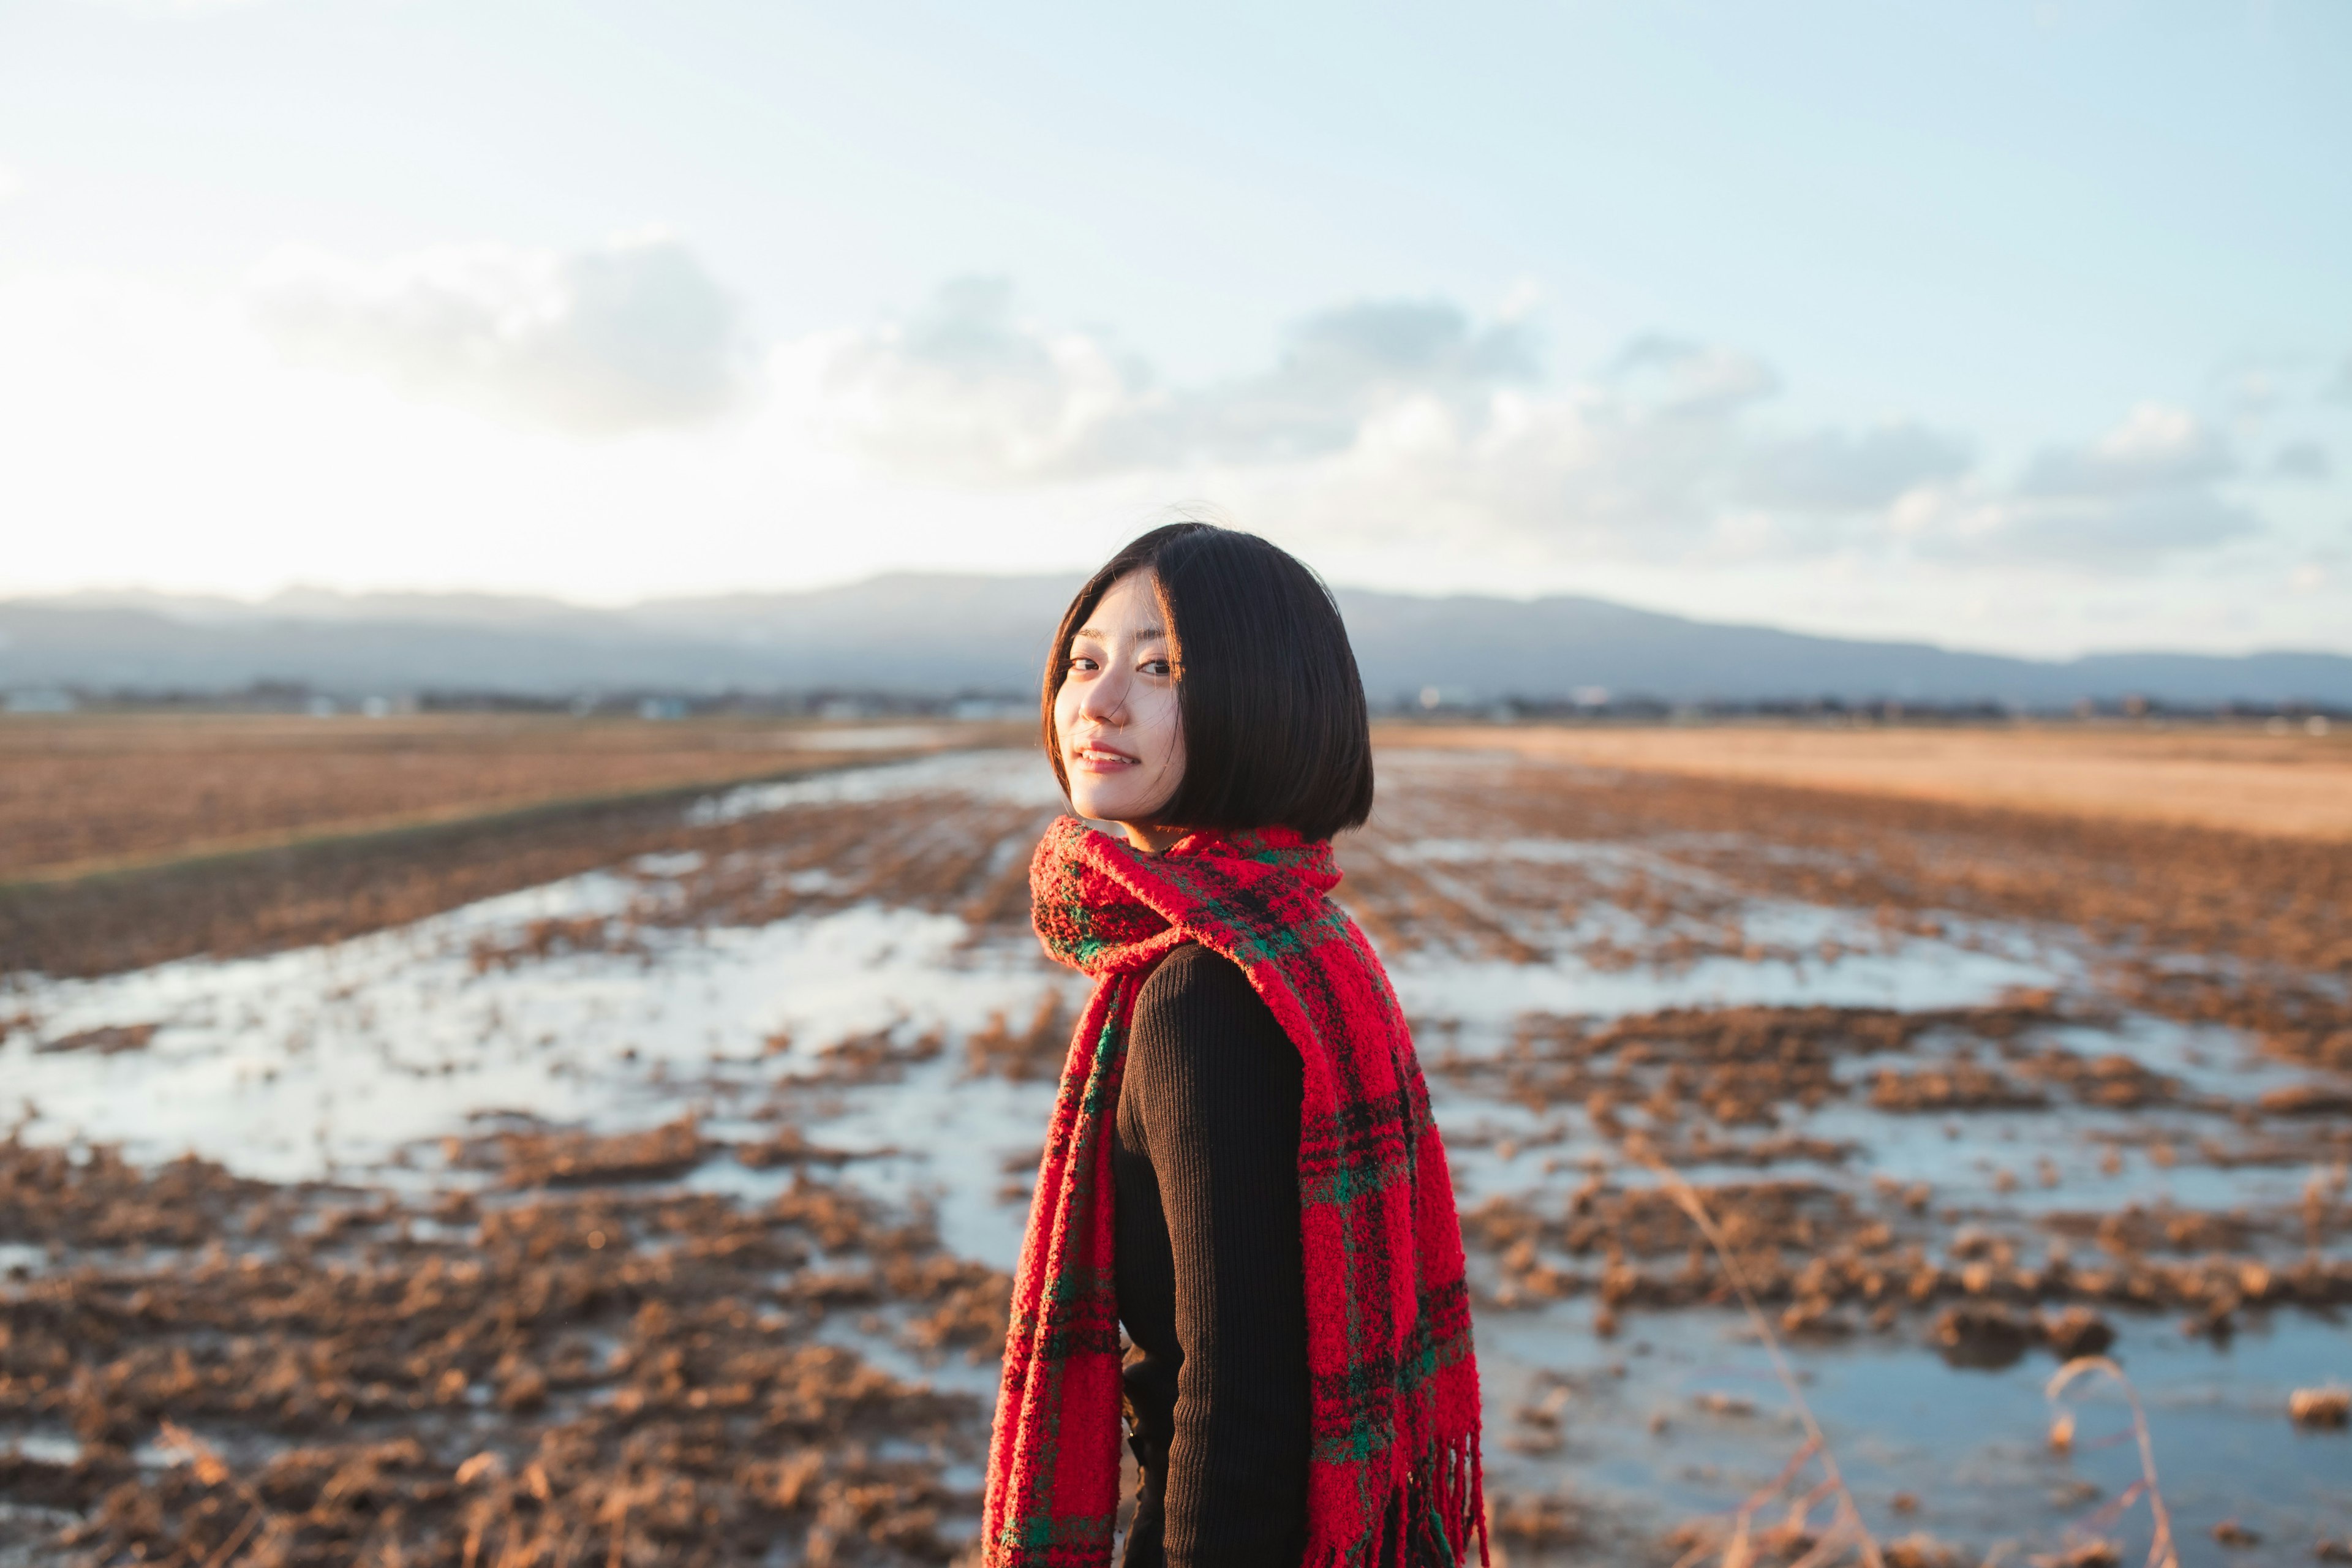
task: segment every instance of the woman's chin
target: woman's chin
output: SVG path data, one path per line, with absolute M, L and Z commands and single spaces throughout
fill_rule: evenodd
M 1149 821 L 1154 803 L 1147 800 L 1138 794 L 1116 791 L 1077 789 L 1072 792 L 1072 806 L 1077 816 L 1092 821 L 1118 824 Z

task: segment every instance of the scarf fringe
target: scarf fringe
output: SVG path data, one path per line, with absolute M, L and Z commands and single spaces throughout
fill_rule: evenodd
M 1490 1562 L 1483 1490 L 1483 1471 L 1478 1434 L 1475 1432 L 1434 1450 L 1400 1478 L 1381 1510 L 1380 1523 L 1353 1550 L 1325 1552 L 1310 1568 L 1466 1568 L 1473 1542 L 1482 1568 Z

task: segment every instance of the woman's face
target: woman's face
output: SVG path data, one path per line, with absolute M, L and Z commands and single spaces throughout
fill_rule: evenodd
M 1073 806 L 1081 816 L 1121 824 L 1138 847 L 1158 849 L 1177 836 L 1150 831 L 1157 810 L 1171 798 L 1184 771 L 1184 750 L 1170 641 L 1160 613 L 1153 574 L 1142 570 L 1117 580 L 1063 650 L 1065 674 L 1055 702 L 1055 731 Z

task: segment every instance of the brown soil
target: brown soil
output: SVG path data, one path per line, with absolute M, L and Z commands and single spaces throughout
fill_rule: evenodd
M 642 900 L 624 919 L 541 921 L 511 943 L 475 950 L 477 969 L 495 968 L 573 951 L 626 951 L 639 929 L 762 923 L 798 911 L 839 908 L 869 897 L 959 911 L 978 921 L 1016 928 L 1027 919 L 1026 849 L 1050 813 L 968 801 L 917 816 L 895 802 L 822 805 L 726 823 L 692 825 L 684 809 L 700 790 L 671 797 L 555 806 L 518 818 L 486 819 L 346 839 L 55 885 L 0 889 L 0 973 L 26 969 L 54 975 L 103 974 L 203 953 L 224 958 L 341 939 L 425 918 L 479 900 L 655 853 L 701 853 L 705 868 L 685 879 L 683 896 Z M 795 873 L 824 873 L 822 886 L 795 879 Z M 998 850 L 1008 837 L 1026 834 L 1009 854 Z
M 1874 725 L 1854 727 L 1767 723 L 1665 727 L 1517 726 L 1448 730 L 1400 725 L 1385 731 L 1387 744 L 1506 748 L 1529 756 L 1588 766 L 2023 810 L 2100 821 L 2124 819 L 2198 826 L 2267 836 L 2352 842 L 2352 727 L 2336 726 L 2321 736 L 2296 729 L 2282 735 L 2251 724 L 2104 723 L 2066 725 L 1927 726 Z
M 1950 1229 L 1899 1187 L 1872 1204 L 1810 1182 L 1779 1181 L 1702 1186 L 1696 1192 L 1728 1243 L 1741 1277 L 1759 1301 L 1781 1307 L 1784 1331 L 1822 1333 L 1893 1328 L 1906 1312 L 1953 1301 L 1966 1309 L 1953 1322 L 1975 1321 L 1967 1313 L 2036 1305 L 2187 1310 L 2217 1321 L 2243 1308 L 2295 1305 L 2326 1310 L 2352 1304 L 2352 1259 L 2304 1251 L 2266 1258 L 2223 1247 L 2243 1245 L 2266 1228 L 2263 1224 L 2210 1225 L 2171 1238 L 2126 1218 L 2105 1215 L 2089 1223 L 2059 1215 L 2050 1228 L 2095 1242 L 2113 1261 L 2077 1262 L 2063 1246 L 2040 1247 L 1974 1225 Z M 1507 1309 L 1584 1294 L 1596 1295 L 1613 1319 L 1627 1310 L 1732 1304 L 1737 1293 L 1721 1260 L 1674 1198 L 1655 1187 L 1616 1188 L 1597 1174 L 1555 1212 L 1524 1199 L 1495 1196 L 1464 1214 L 1465 1242 L 1494 1256 L 1500 1282 L 1487 1305 Z M 2157 1240 L 2199 1255 L 2178 1261 L 2148 1256 Z M 2336 1218 L 2339 1235 L 2352 1210 Z
M 270 1188 L 191 1160 L 143 1173 L 97 1150 L 85 1161 L 0 1142 L 0 1238 L 46 1241 L 71 1268 L 16 1278 L 0 1310 L 0 1424 L 72 1434 L 80 1453 L 68 1461 L 0 1452 L 0 1500 L 60 1511 L 58 1544 L 79 1560 L 292 1564 L 753 1563 L 787 1541 L 813 1562 L 941 1562 L 978 1501 L 942 1480 L 943 1464 L 973 1459 L 984 1436 L 976 1403 L 901 1382 L 816 1334 L 830 1316 L 897 1304 L 899 1341 L 916 1353 L 992 1352 L 1004 1331 L 1005 1278 L 941 1253 L 927 1228 L 891 1223 L 853 1193 L 803 1180 L 761 1205 L 618 1185 L 562 1196 L 536 1188 L 593 1169 L 609 1182 L 654 1173 L 693 1133 L 670 1128 L 645 1142 L 500 1139 L 502 1202 L 449 1193 L 428 1208 L 331 1188 Z
M 1701 1126 L 1681 1132 L 1685 1118 L 1703 1117 L 1727 1129 L 1776 1126 L 1786 1105 L 1811 1110 L 1853 1092 L 1835 1068 L 1841 1058 L 1914 1053 L 1929 1038 L 2009 1044 L 2067 1018 L 2049 994 L 2035 992 L 1990 1007 L 1905 1013 L 1885 1009 L 1819 1006 L 1674 1009 L 1591 1026 L 1578 1019 L 1525 1020 L 1511 1048 L 1494 1058 L 1436 1058 L 1433 1069 L 1540 1113 L 1558 1106 L 1580 1104 L 1594 1129 L 1614 1140 L 1636 1125 L 1655 1141 L 1685 1135 L 1702 1146 L 1675 1153 L 1677 1164 L 1723 1158 L 1730 1152 Z M 1973 1108 L 2045 1104 L 2044 1099 L 1968 1061 L 1922 1070 L 1880 1069 L 1868 1095 L 1878 1109 L 1916 1110 L 1958 1109 L 1959 1085 L 1983 1097 L 2000 1083 L 2001 1097 L 1974 1100 Z M 1793 1145 L 1780 1150 L 1782 1158 L 1818 1157 L 1818 1145 Z
M 735 719 L 650 722 L 521 716 L 422 716 L 378 720 L 215 715 L 0 718 L 0 880 L 100 870 L 137 862 L 269 846 L 312 835 L 406 826 L 552 802 L 765 776 L 844 754 L 837 749 L 812 753 L 799 742 L 809 725 Z M 1000 732 L 984 727 L 936 724 L 937 744 L 965 743 Z M 887 739 L 882 751 L 907 749 Z
M 2021 922 L 2088 945 L 2117 1002 L 2165 1016 L 2246 1029 L 2284 1059 L 2352 1071 L 2352 843 L 2298 841 L 2189 826 L 2063 817 L 2011 810 L 1717 779 L 1519 764 L 1502 755 L 1491 764 L 1455 759 L 1385 795 L 1372 826 L 1343 849 L 1352 907 L 1379 941 L 1400 949 L 1437 943 L 1528 959 L 1530 921 L 1570 921 L 1603 900 L 1639 919 L 1636 942 L 1576 941 L 1580 955 L 1670 963 L 1709 955 L 1776 956 L 1738 927 L 1738 900 L 1755 895 L 1874 912 L 1885 934 L 1940 934 L 1967 941 L 1969 918 Z M 1512 834 L 1601 846 L 1637 845 L 1695 880 L 1666 883 L 1654 872 L 1503 860 L 1432 867 L 1399 852 L 1418 838 L 1458 836 L 1468 822 L 1492 838 Z

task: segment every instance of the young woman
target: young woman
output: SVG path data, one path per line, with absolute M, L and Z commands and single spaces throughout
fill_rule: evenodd
M 1408 1031 L 1381 963 L 1328 893 L 1338 882 L 1329 837 L 1365 820 L 1374 795 L 1366 703 L 1343 626 L 1327 589 L 1296 559 L 1253 535 L 1184 522 L 1138 538 L 1091 578 L 1066 612 L 1045 679 L 1043 739 L 1075 811 L 1046 832 L 1031 869 L 1035 924 L 1047 951 L 1097 982 L 1069 1049 L 1017 1276 L 984 1504 L 987 1563 L 1089 1568 L 1111 1557 L 1122 1404 L 1142 1480 L 1123 1559 L 1127 1568 L 1457 1564 L 1484 1540 L 1478 1464 L 1479 1408 L 1460 1238 L 1446 1165 Z

